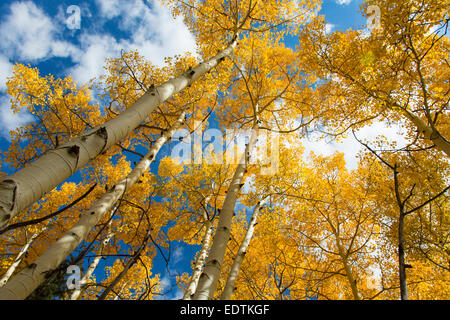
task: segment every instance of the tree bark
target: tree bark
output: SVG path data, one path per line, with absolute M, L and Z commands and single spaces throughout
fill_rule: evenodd
M 408 300 L 408 294 L 406 276 L 405 262 L 404 243 L 404 222 L 405 216 L 402 212 L 399 217 L 398 236 L 398 250 L 399 270 L 400 292 L 401 300 Z
M 123 290 L 126 286 L 128 283 L 129 282 L 125 282 L 122 286 L 120 290 L 117 292 L 115 298 L 114 296 L 114 300 L 119 300 L 120 294 L 121 294 Z
M 183 297 L 183 300 L 191 300 L 191 298 L 194 294 L 196 290 L 203 267 L 204 264 L 208 255 L 208 251 L 210 246 L 211 239 L 214 229 L 213 222 L 207 219 L 206 218 L 205 225 L 206 230 L 202 242 L 201 248 L 195 265 L 193 271 L 190 282 L 187 288 Z
M 231 54 L 237 43 L 237 34 L 230 45 L 215 56 L 180 75 L 146 92 L 143 96 L 130 107 L 114 118 L 59 147 L 46 153 L 36 160 L 10 176 L 6 179 L 0 182 L 0 228 L 4 227 L 17 214 L 37 201 L 88 163 L 113 145 L 125 138 L 149 116 L 158 105 L 185 88 L 218 65 L 223 59 Z
M 105 300 L 108 295 L 125 275 L 127 274 L 129 270 L 136 262 L 139 258 L 142 252 L 145 248 L 147 244 L 150 239 L 152 229 L 150 224 L 149 224 L 146 235 L 143 240 L 140 246 L 129 260 L 124 267 L 124 268 L 114 279 L 111 283 L 102 293 L 98 299 L 101 300 Z
M 338 251 L 342 261 L 346 275 L 348 281 L 353 294 L 354 300 L 361 300 L 361 297 L 358 290 L 357 285 L 356 279 L 354 277 L 352 272 L 351 267 L 348 261 L 348 256 L 343 247 L 339 237 L 339 231 L 335 231 L 336 242 L 338 249 Z
M 183 121 L 185 116 L 185 111 L 183 111 L 178 119 L 152 146 L 148 153 L 139 162 L 127 177 L 108 190 L 87 213 L 81 216 L 79 221 L 68 231 L 41 255 L 29 268 L 25 268 L 13 278 L 2 288 L 0 288 L 0 300 L 17 300 L 24 299 L 34 291 L 45 279 L 45 274 L 57 268 L 78 245 L 86 238 L 89 232 L 114 205 L 130 187 L 134 185 L 148 168 L 155 158 L 160 149 L 170 138 Z
M 235 281 L 237 280 L 242 263 L 249 245 L 252 238 L 259 214 L 260 209 L 266 200 L 262 200 L 258 202 L 253 211 L 246 234 L 242 242 L 234 259 L 234 261 L 227 279 L 226 284 L 221 296 L 221 300 L 230 300 L 231 296 L 234 291 L 235 285 Z
M 406 215 L 404 211 L 405 211 L 404 202 L 401 198 L 400 191 L 399 181 L 398 177 L 399 173 L 397 163 L 392 167 L 394 177 L 394 191 L 398 206 L 399 210 L 399 215 L 398 238 L 398 252 L 399 268 L 399 272 L 400 292 L 401 300 L 408 300 L 407 290 L 406 273 L 405 266 L 404 243 L 404 220 Z
M 21 249 L 16 258 L 12 264 L 8 269 L 4 275 L 0 280 L 0 288 L 4 286 L 8 281 L 22 261 L 23 258 L 26 254 L 34 241 L 47 227 L 44 227 L 43 229 L 39 231 L 34 233 L 28 241 L 25 246 Z
M 110 240 L 114 235 L 110 229 L 106 237 L 102 242 L 97 251 L 97 255 L 89 266 L 88 269 L 80 281 L 80 286 L 82 286 L 86 284 L 87 282 L 91 277 L 102 257 L 102 255 L 104 248 Z M 71 296 L 70 295 L 70 300 L 77 300 L 81 294 L 83 289 L 80 287 L 80 289 L 75 289 Z M 111 219 L 110 224 L 112 221 Z
M 229 239 L 232 219 L 235 206 L 239 192 L 242 186 L 241 184 L 248 165 L 250 152 L 252 152 L 256 144 L 258 124 L 258 121 L 256 120 L 251 132 L 250 138 L 240 161 L 237 166 L 225 198 L 222 208 L 220 212 L 218 226 L 214 237 L 213 242 L 204 270 L 201 275 L 199 281 L 193 300 L 207 300 L 212 298 L 216 290 L 224 257 Z
M 443 152 L 450 158 L 450 142 L 447 140 L 435 129 L 426 124 L 422 119 L 411 112 L 403 108 L 401 109 L 408 119 L 417 127 L 418 131 L 422 133 L 425 138 L 433 142 L 436 147 Z

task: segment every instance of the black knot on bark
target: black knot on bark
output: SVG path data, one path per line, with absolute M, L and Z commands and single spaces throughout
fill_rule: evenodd
M 108 136 L 107 131 L 105 127 L 100 127 L 96 132 L 97 135 L 102 138 L 106 140 Z
M 80 148 L 78 147 L 80 146 L 75 145 L 72 146 L 68 148 L 68 152 L 71 156 L 76 157 L 80 156 L 79 155 Z

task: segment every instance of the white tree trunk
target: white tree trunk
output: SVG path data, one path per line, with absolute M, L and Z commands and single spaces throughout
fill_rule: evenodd
M 123 290 L 126 286 L 128 283 L 129 282 L 125 282 L 122 286 L 120 290 L 117 292 L 115 298 L 114 296 L 114 300 L 119 300 L 120 294 L 121 294 Z
M 83 292 L 82 291 L 81 287 L 84 286 L 91 277 L 102 257 L 102 255 L 104 248 L 110 240 L 114 235 L 110 229 L 106 237 L 102 242 L 99 247 L 97 251 L 97 255 L 89 266 L 88 269 L 81 279 L 80 282 L 80 289 L 75 289 L 70 297 L 70 300 L 77 300 L 81 294 Z M 112 221 L 111 219 L 110 224 Z
M 403 108 L 401 108 L 402 111 L 417 128 L 420 133 L 422 133 L 425 138 L 428 139 L 434 143 L 437 149 L 441 150 L 443 152 L 450 158 L 450 142 L 443 137 L 440 133 L 435 130 L 419 117 L 413 113 Z
M 21 249 L 16 258 L 12 264 L 8 269 L 0 281 L 0 288 L 4 286 L 15 271 L 22 261 L 23 258 L 28 251 L 30 247 L 34 241 L 47 227 L 44 227 L 43 229 L 39 231 L 34 233 L 28 241 L 25 246 Z
M 151 229 L 152 231 L 151 225 L 149 225 L 147 231 L 147 232 L 140 246 L 135 252 L 125 265 L 123 270 L 115 277 L 111 283 L 102 293 L 98 299 L 102 300 L 106 299 L 109 293 L 113 291 L 114 288 L 120 281 L 128 272 L 130 268 L 134 265 L 139 258 L 142 253 L 145 249 L 149 240 L 150 240 L 151 236 Z
M 234 290 L 235 285 L 235 281 L 237 280 L 241 266 L 249 245 L 252 238 L 259 214 L 260 209 L 264 204 L 266 200 L 262 200 L 258 202 L 253 211 L 246 234 L 242 242 L 234 259 L 234 261 L 229 273 L 226 284 L 221 296 L 221 300 L 230 300 L 232 294 Z
M 180 75 L 152 89 L 144 95 L 130 107 L 114 118 L 59 147 L 46 153 L 36 160 L 10 176 L 6 179 L 0 182 L 0 228 L 4 227 L 17 214 L 37 201 L 42 197 L 60 184 L 93 159 L 113 145 L 125 138 L 149 116 L 158 105 L 185 88 L 216 66 L 224 59 L 231 54 L 237 43 L 237 35 L 231 44 L 225 49 L 212 58 L 202 63 Z
M 238 164 L 229 187 L 221 210 L 219 216 L 218 226 L 214 237 L 212 246 L 203 272 L 200 277 L 196 292 L 193 297 L 193 300 L 207 300 L 212 298 L 217 287 L 221 269 L 230 235 L 230 231 L 233 214 L 238 195 L 242 185 L 241 184 L 248 164 L 250 152 L 252 152 L 256 144 L 258 129 L 258 121 L 256 121 L 251 133 L 249 141 L 241 160 Z
M 187 288 L 183 297 L 183 300 L 191 300 L 192 295 L 195 293 L 202 270 L 207 257 L 214 228 L 212 222 L 206 219 L 205 224 L 205 228 L 206 228 L 204 236 L 202 240 L 201 249 L 198 256 L 196 263 L 194 267 L 190 282 Z
M 45 279 L 45 274 L 50 271 L 56 269 L 67 257 L 87 236 L 90 230 L 98 223 L 105 213 L 110 211 L 113 206 L 130 187 L 134 185 L 148 168 L 155 158 L 160 149 L 170 138 L 183 121 L 185 116 L 185 111 L 183 111 L 179 118 L 170 129 L 165 132 L 153 145 L 150 150 L 139 162 L 127 177 L 108 190 L 87 213 L 81 216 L 79 221 L 68 231 L 50 247 L 29 267 L 24 269 L 8 282 L 4 287 L 0 288 L 0 300 L 17 300 L 24 299 L 34 291 Z

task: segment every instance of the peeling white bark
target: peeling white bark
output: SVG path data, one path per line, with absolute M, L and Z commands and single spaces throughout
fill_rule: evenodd
M 4 287 L 0 288 L 0 300 L 19 300 L 24 299 L 32 293 L 45 279 L 45 274 L 50 271 L 56 269 L 67 257 L 87 236 L 89 232 L 113 206 L 129 188 L 135 184 L 152 163 L 161 147 L 169 140 L 185 118 L 185 110 L 171 128 L 158 138 L 149 151 L 139 162 L 127 177 L 108 190 L 97 202 L 93 207 L 80 217 L 80 220 L 68 231 L 52 245 L 29 267 L 24 269 L 8 282 Z
M 122 286 L 120 290 L 119 290 L 114 298 L 114 300 L 119 300 L 120 295 L 125 287 L 126 287 L 127 284 L 128 286 L 128 282 L 125 282 Z
M 246 234 L 241 244 L 235 257 L 227 279 L 225 287 L 221 295 L 221 300 L 230 300 L 231 296 L 234 291 L 236 281 L 238 277 L 240 269 L 249 245 L 252 238 L 257 221 L 259 215 L 260 209 L 265 203 L 265 199 L 257 203 L 253 211 Z
M 231 54 L 237 43 L 237 36 L 234 41 L 226 48 L 215 56 L 180 75 L 158 86 L 146 93 L 133 105 L 114 118 L 59 147 L 46 153 L 36 160 L 10 176 L 0 183 L 0 228 L 4 227 L 17 214 L 31 205 L 60 184 L 93 159 L 113 145 L 125 138 L 149 116 L 157 106 L 175 94 L 181 91 L 215 67 L 224 59 Z

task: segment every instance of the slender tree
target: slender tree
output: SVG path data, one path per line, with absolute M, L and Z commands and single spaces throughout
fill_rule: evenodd
M 150 115 L 157 106 L 188 86 L 204 75 L 231 54 L 238 41 L 238 35 L 236 34 L 228 46 L 211 58 L 203 62 L 180 75 L 164 83 L 152 87 L 133 105 L 114 118 L 63 145 L 59 146 L 43 155 L 38 159 L 11 175 L 0 183 L 0 228 L 6 224 L 21 211 L 40 199 L 45 194 L 49 192 L 97 156 L 124 138 Z
M 46 226 L 40 230 L 35 232 L 30 238 L 26 244 L 22 248 L 19 252 L 12 264 L 0 280 L 0 288 L 4 286 L 8 281 L 13 274 L 15 272 L 22 261 L 24 256 L 28 253 L 29 249 L 35 240 L 40 234 L 46 230 Z
M 244 152 L 237 166 L 229 187 L 222 207 L 220 211 L 219 221 L 216 232 L 214 236 L 212 245 L 203 271 L 200 277 L 196 292 L 193 297 L 193 300 L 207 300 L 212 298 L 216 289 L 228 241 L 230 237 L 230 229 L 235 205 L 241 188 L 243 184 L 243 179 L 249 162 L 250 154 L 253 153 L 256 143 L 258 131 L 258 124 L 257 115 L 255 115 L 254 124 L 247 144 Z M 257 105 L 254 110 L 258 110 Z
M 0 289 L 0 299 L 25 299 L 45 278 L 46 273 L 57 268 L 60 264 L 86 237 L 89 232 L 123 195 L 132 186 L 136 183 L 154 160 L 159 150 L 170 138 L 185 119 L 185 115 L 186 111 L 183 111 L 176 122 L 153 144 L 148 153 L 144 156 L 127 177 L 108 190 L 88 212 L 81 216 L 79 221 L 69 230 L 55 243 L 51 246 L 29 267 L 23 270 L 7 283 L 7 285 Z
M 86 285 L 89 280 L 92 276 L 98 265 L 103 256 L 102 255 L 105 247 L 114 235 L 111 228 L 112 220 L 112 218 L 109 223 L 108 230 L 106 237 L 101 243 L 97 251 L 97 255 L 93 260 L 89 266 L 86 272 L 80 280 L 79 284 L 80 288 L 74 290 L 70 296 L 70 300 L 76 300 L 79 298 L 83 291 L 81 287 Z
M 251 217 L 249 223 L 247 231 L 243 240 L 237 252 L 226 282 L 225 287 L 221 295 L 221 300 L 230 300 L 232 294 L 234 290 L 236 280 L 238 277 L 240 269 L 248 247 L 253 236 L 254 230 L 257 223 L 258 216 L 261 208 L 265 204 L 265 199 L 258 202 L 255 206 Z

